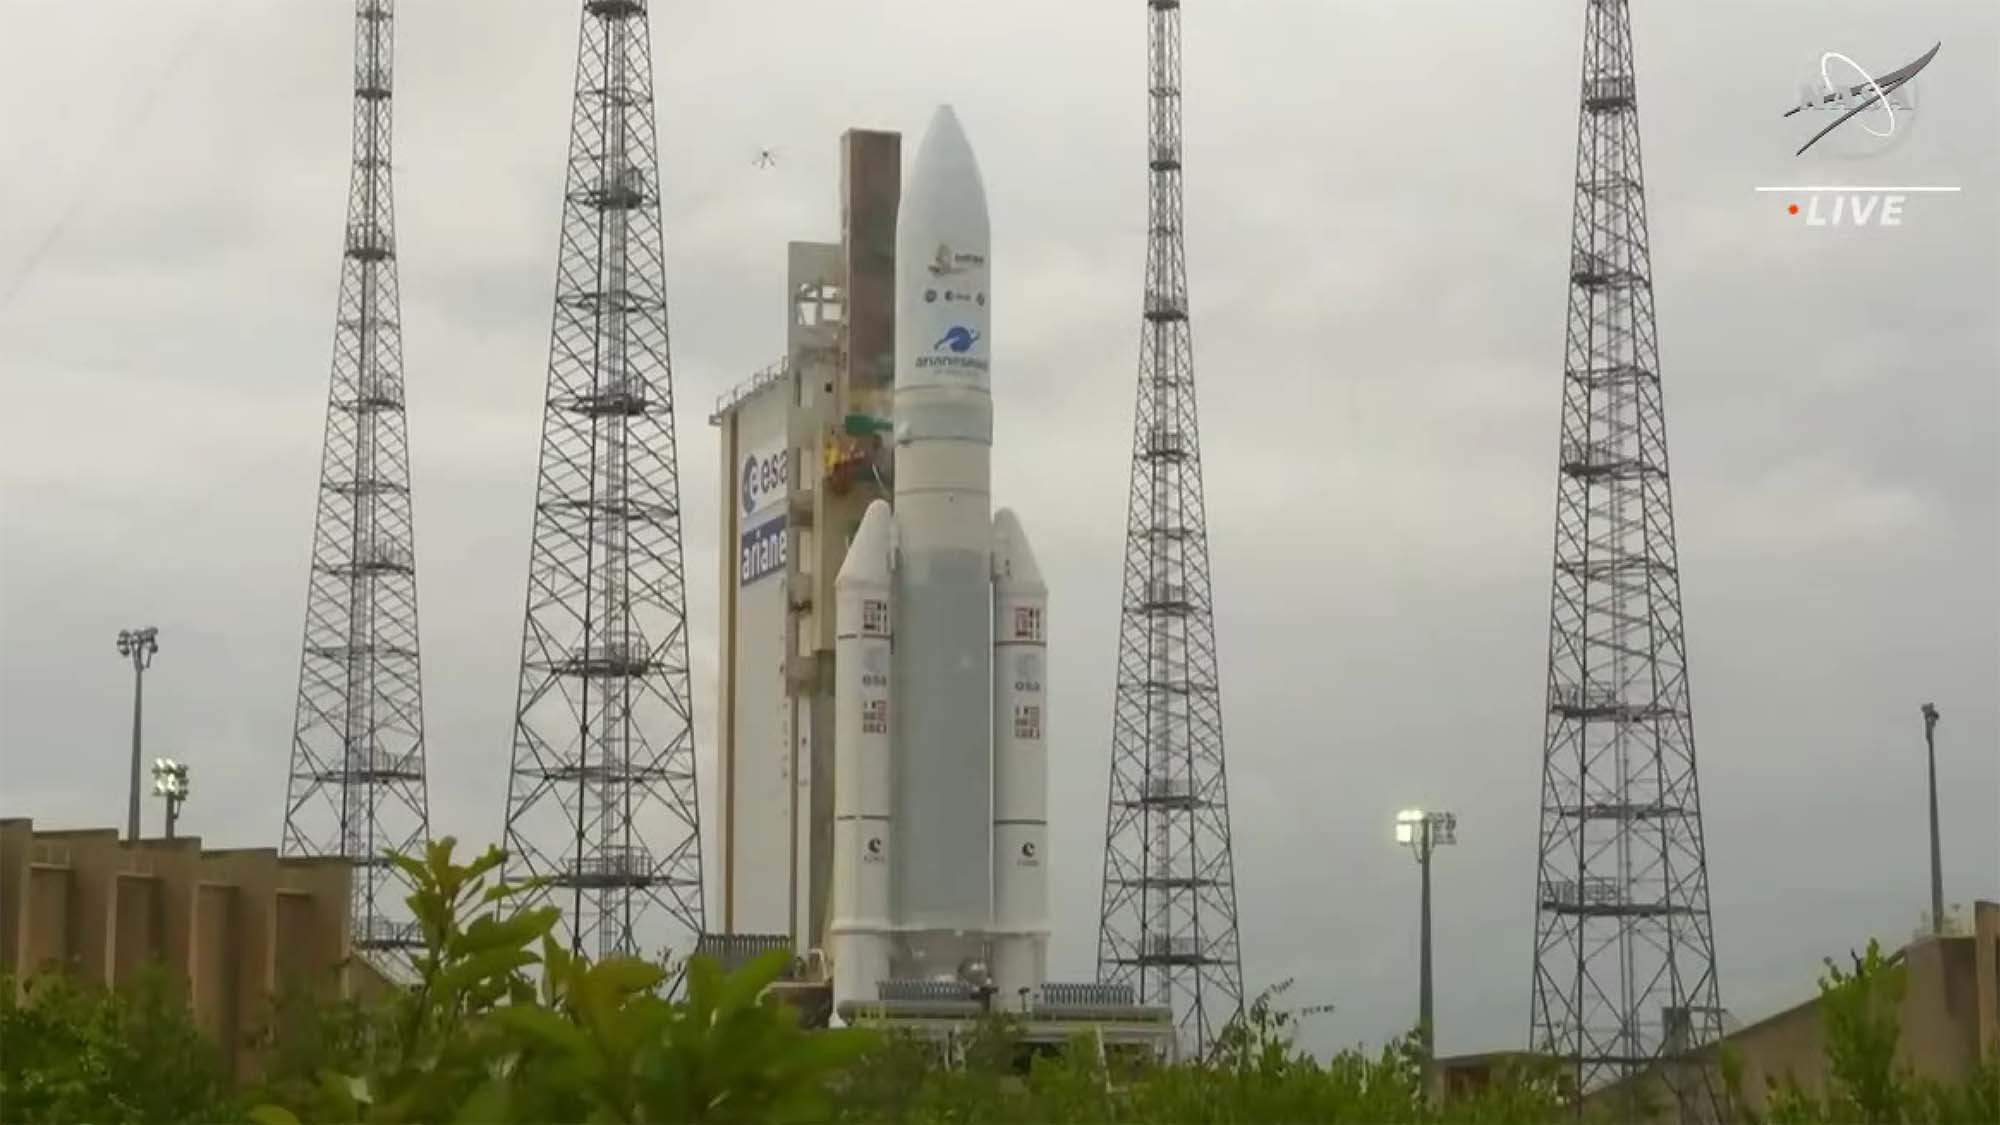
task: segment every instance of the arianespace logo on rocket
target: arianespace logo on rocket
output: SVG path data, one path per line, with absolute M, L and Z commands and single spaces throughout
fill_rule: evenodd
M 932 346 L 929 354 L 917 358 L 916 365 L 919 369 L 955 369 L 985 373 L 990 364 L 983 354 L 974 354 L 976 350 L 983 353 L 983 334 L 974 326 L 963 324 L 954 324 L 947 328 Z

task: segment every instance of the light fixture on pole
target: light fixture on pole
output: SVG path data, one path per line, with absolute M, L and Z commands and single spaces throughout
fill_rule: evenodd
M 1411 808 L 1400 811 L 1396 816 L 1395 834 L 1396 842 L 1411 849 L 1421 869 L 1419 1035 L 1426 1066 L 1433 1056 L 1434 1032 L 1431 920 L 1431 859 L 1436 847 L 1456 844 L 1456 814 Z
M 139 629 L 121 630 L 117 639 L 117 652 L 131 661 L 134 671 L 134 698 L 128 805 L 127 841 L 137 842 L 140 831 L 140 783 L 143 676 L 158 650 L 157 628 L 148 626 Z
M 1945 933 L 1945 922 L 1941 870 L 1941 854 L 1934 730 L 1941 716 L 1934 703 L 1927 702 L 1921 706 L 1928 758 L 1932 933 L 1937 936 Z
M 181 806 L 189 797 L 189 770 L 186 765 L 169 758 L 155 758 L 152 772 L 154 793 L 164 799 L 166 808 L 165 825 L 165 837 L 170 840 L 174 838 L 177 819 Z

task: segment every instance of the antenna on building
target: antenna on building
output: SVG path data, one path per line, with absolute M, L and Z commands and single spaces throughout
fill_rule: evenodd
M 1661 1067 L 1684 1120 L 1707 1120 L 1723 1109 L 1718 1073 L 1698 1053 L 1723 1035 L 1699 797 L 1653 299 L 1628 0 L 1587 0 L 1562 404 L 1532 990 L 1531 1048 L 1556 1059 L 1579 1094 L 1620 1082 L 1637 1097 L 1640 1073 Z
M 413 534 L 391 171 L 393 0 L 357 0 L 355 11 L 353 151 L 331 376 L 281 851 L 287 855 L 347 857 L 355 866 L 352 899 L 353 944 L 360 949 L 412 948 L 423 943 L 404 901 L 412 889 L 387 855 L 418 852 L 429 836 Z
M 541 880 L 521 901 L 561 909 L 560 935 L 572 950 L 597 956 L 654 954 L 662 946 L 691 952 L 704 927 L 703 878 L 687 631 L 680 500 L 662 249 L 647 0 L 583 0 L 552 331 L 505 825 L 505 881 Z
M 1139 1004 L 1171 1006 L 1183 1045 L 1204 1056 L 1222 1029 L 1241 1015 L 1243 999 L 1218 673 L 1191 345 L 1183 231 L 1180 0 L 1147 0 L 1150 112 L 1149 225 L 1113 725 L 1098 955 L 1098 981 L 1132 986 Z

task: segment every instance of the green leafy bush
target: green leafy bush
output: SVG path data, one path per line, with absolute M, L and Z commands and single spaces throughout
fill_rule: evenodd
M 265 1125 L 348 1122 L 495 1125 L 520 1122 L 694 1123 L 837 1122 L 843 1125 L 1092 1125 L 1225 1125 L 1277 1121 L 1483 1125 L 1533 1125 L 1571 1117 L 1552 1071 L 1525 1062 L 1476 1093 L 1436 1104 L 1427 1096 L 1421 1043 L 1415 1031 L 1374 1053 L 1351 1049 L 1322 1060 L 1296 1046 L 1301 1013 L 1283 1007 L 1284 983 L 1257 997 L 1200 1062 L 1169 1064 L 1083 1036 L 1056 1050 L 1026 1044 L 1015 1018 L 990 1016 L 947 1050 L 903 1035 L 800 1029 L 795 1011 L 766 995 L 789 959 L 777 951 L 729 975 L 703 957 L 686 962 L 680 1000 L 662 994 L 670 972 L 651 960 L 577 957 L 555 940 L 554 909 L 521 909 L 510 899 L 525 888 L 489 885 L 502 857 L 493 848 L 461 865 L 448 838 L 397 862 L 416 889 L 408 901 L 426 937 L 411 986 L 373 1004 L 329 1000 L 310 991 L 281 995 L 257 1044 L 260 1080 L 247 1095 L 229 1090 L 219 1054 L 201 1038 L 182 999 L 157 975 L 127 993 L 85 988 L 56 973 L 32 980 L 19 1000 L 14 982 L 0 978 L 0 1119 L 6 1122 L 201 1123 L 250 1119 Z M 1990 1061 L 1962 1087 L 1925 1082 L 1896 1062 L 1903 970 L 1872 945 L 1846 969 L 1829 962 L 1820 987 L 1828 1041 L 1829 1091 L 1822 1099 L 1788 1081 L 1774 1084 L 1762 1119 L 1776 1125 L 1860 1122 L 1947 1125 L 2000 1122 L 2000 1062 Z M 1740 1092 L 1741 1060 L 1722 1058 L 1739 1122 L 1758 1121 Z
M 196 1029 L 185 1001 L 161 972 L 145 973 L 132 989 L 110 990 L 82 985 L 61 971 L 45 971 L 23 982 L 0 974 L 0 1118 L 9 1123 L 101 1123 L 105 1125 L 199 1125 L 235 1117 L 219 1051 Z

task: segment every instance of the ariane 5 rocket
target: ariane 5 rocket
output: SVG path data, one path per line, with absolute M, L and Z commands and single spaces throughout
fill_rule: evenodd
M 1008 1008 L 1045 981 L 1047 935 L 1046 844 L 1046 589 L 1018 518 L 991 508 L 991 264 L 987 204 L 977 161 L 953 111 L 941 106 L 924 135 L 900 207 L 897 232 L 896 357 L 894 390 L 895 506 L 879 500 L 867 509 L 836 579 L 834 904 L 830 941 L 836 1003 L 875 1003 L 883 980 L 956 980 L 987 990 Z

